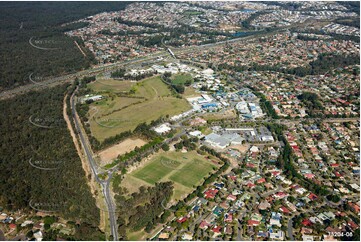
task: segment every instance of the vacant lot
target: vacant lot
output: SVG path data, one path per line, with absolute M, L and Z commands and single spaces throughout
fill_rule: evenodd
M 148 162 L 136 170 L 126 175 L 122 183 L 123 186 L 127 188 L 130 193 L 137 191 L 139 187 L 146 184 L 150 186 L 155 184 L 157 182 L 170 181 L 174 182 L 174 192 L 172 200 L 179 200 L 192 191 L 198 185 L 203 181 L 203 179 L 213 172 L 216 165 L 194 151 L 185 153 L 177 152 L 171 152 L 161 153 L 155 156 Z
M 135 84 L 130 82 L 125 86 L 112 89 L 110 88 L 105 96 L 108 97 L 104 100 L 90 104 L 92 112 L 87 115 L 94 117 L 90 121 L 90 128 L 93 136 L 101 142 L 106 138 L 113 136 L 124 131 L 133 130 L 139 124 L 143 122 L 149 123 L 150 121 L 158 119 L 159 117 L 168 115 L 172 116 L 188 110 L 191 108 L 186 100 L 173 97 L 172 94 L 167 85 L 162 82 L 159 76 L 146 79 Z M 115 95 L 115 91 L 119 93 L 128 90 L 132 90 L 134 94 L 119 97 Z M 92 88 L 100 88 L 99 83 L 95 82 L 89 85 Z M 111 81 L 122 83 L 123 81 Z
M 201 117 L 207 120 L 217 120 L 228 119 L 232 119 L 237 118 L 237 116 L 236 112 L 233 109 L 229 109 L 222 112 L 216 113 L 206 113 Z
M 131 151 L 136 147 L 140 147 L 146 144 L 147 143 L 143 140 L 138 138 L 134 139 L 129 138 L 117 144 L 98 153 L 99 158 L 101 162 L 101 165 L 105 165 L 109 163 L 113 160 L 119 155 L 125 154 L 127 152 Z
M 181 95 L 185 98 L 195 97 L 200 96 L 200 93 L 196 92 L 196 90 L 192 87 L 185 87 L 185 92 Z

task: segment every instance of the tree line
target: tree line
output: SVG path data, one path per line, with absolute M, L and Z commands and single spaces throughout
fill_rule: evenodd
M 286 139 L 284 138 L 283 133 L 285 126 L 277 124 L 268 123 L 266 126 L 270 130 L 275 133 L 278 140 L 284 143 L 284 146 L 275 164 L 280 169 L 284 170 L 284 174 L 286 174 L 287 178 L 296 182 L 302 186 L 306 189 L 320 196 L 325 196 L 330 193 L 327 187 L 318 185 L 312 181 L 307 179 L 300 174 L 296 168 L 294 164 L 295 159 L 297 159 L 293 153 L 291 147 Z
M 134 231 L 138 231 L 144 228 L 146 232 L 150 232 L 161 220 L 160 214 L 164 209 L 162 204 L 167 204 L 173 193 L 173 182 L 164 182 L 162 183 L 156 183 L 154 187 L 145 187 L 143 186 L 139 188 L 139 192 L 134 193 L 129 197 L 122 192 L 115 195 L 116 204 L 118 213 L 118 230 L 120 239 L 127 240 L 127 236 L 126 234 L 127 230 Z

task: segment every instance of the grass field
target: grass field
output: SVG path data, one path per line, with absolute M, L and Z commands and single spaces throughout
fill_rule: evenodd
M 183 84 L 187 81 L 189 80 L 190 81 L 193 83 L 193 79 L 191 75 L 189 74 L 177 74 L 173 76 L 172 76 L 171 80 L 172 84 Z
M 172 160 L 166 157 L 162 156 L 161 156 L 146 166 L 144 168 L 137 171 L 132 175 L 136 177 L 137 178 L 143 180 L 153 185 L 157 182 L 158 182 L 164 177 L 175 169 L 181 165 L 181 162 L 174 160 Z
M 192 87 L 185 87 L 185 92 L 181 95 L 185 98 L 188 98 L 193 97 L 200 96 L 200 93 L 196 92 L 196 90 Z
M 212 166 L 209 166 L 209 163 L 203 161 L 196 158 L 197 159 L 194 159 L 190 162 L 182 167 L 179 171 L 170 176 L 170 180 L 191 188 L 196 184 L 212 170 Z
M 206 120 L 219 120 L 228 119 L 237 118 L 237 115 L 235 111 L 233 110 L 227 110 L 222 113 L 207 113 L 201 116 Z
M 129 81 L 125 81 L 110 79 L 100 79 L 94 82 L 89 84 L 88 83 L 88 87 L 93 90 L 97 92 L 105 91 L 116 92 L 125 92 L 130 90 L 132 86 L 136 84 L 137 83 Z
M 149 186 L 153 185 L 157 182 L 171 181 L 174 182 L 174 192 L 172 200 L 178 200 L 184 197 L 185 195 L 190 193 L 195 187 L 201 183 L 203 179 L 213 172 L 213 170 L 216 165 L 194 151 L 185 153 L 177 152 L 172 152 L 162 153 L 155 156 L 143 166 L 132 172 L 126 175 L 121 184 L 128 189 L 129 193 L 136 192 L 140 186 L 147 184 Z
M 162 82 L 159 76 L 155 76 L 136 83 L 127 81 L 119 81 L 109 80 L 104 83 L 114 85 L 120 82 L 119 86 L 112 87 L 101 84 L 105 81 L 91 83 L 88 87 L 97 92 L 105 91 L 107 98 L 101 101 L 93 103 L 90 106 L 92 111 L 87 115 L 94 116 L 95 120 L 90 119 L 90 129 L 93 136 L 101 142 L 106 138 L 110 137 L 125 131 L 132 130 L 140 123 L 145 122 L 149 123 L 150 121 L 158 119 L 159 117 L 168 115 L 172 116 L 181 113 L 192 108 L 186 100 L 173 97 L 167 85 Z M 134 94 L 124 97 L 117 96 L 113 93 L 119 93 L 133 89 Z

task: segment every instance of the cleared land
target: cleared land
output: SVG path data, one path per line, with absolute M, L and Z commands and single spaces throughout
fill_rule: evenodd
M 129 138 L 113 146 L 98 153 L 99 158 L 101 162 L 101 165 L 105 165 L 109 163 L 119 155 L 121 155 L 132 150 L 136 147 L 140 147 L 146 144 L 147 143 L 143 140 L 138 138 L 134 139 Z
M 250 146 L 249 144 L 246 144 L 242 145 L 234 145 L 229 147 L 229 149 L 235 149 L 244 154 L 245 153 L 247 152 Z
M 138 191 L 139 187 L 143 185 L 147 185 L 149 186 L 153 185 L 157 182 L 170 181 L 174 182 L 174 191 L 172 199 L 174 201 L 181 199 L 192 191 L 195 187 L 201 183 L 203 179 L 213 172 L 216 165 L 194 151 L 184 153 L 174 152 L 159 153 L 143 166 L 132 172 L 126 175 L 122 183 L 123 186 L 127 188 L 130 193 Z
M 89 84 L 89 88 L 91 88 L 98 93 L 104 91 L 103 93 L 106 99 L 90 104 L 92 110 L 96 109 L 97 112 L 92 111 L 87 114 L 95 118 L 90 119 L 90 128 L 92 135 L 100 141 L 125 131 L 132 130 L 139 124 L 143 122 L 148 122 L 158 119 L 159 117 L 168 115 L 172 116 L 188 110 L 191 108 L 188 102 L 184 99 L 175 98 L 172 94 L 167 85 L 162 82 L 159 76 L 155 76 L 136 83 L 127 81 L 117 81 L 111 80 L 105 83 L 119 84 L 120 86 L 112 88 L 103 85 L 104 80 L 101 80 L 102 83 L 96 82 Z M 132 90 L 132 94 L 118 96 L 116 93 L 126 92 Z M 125 82 L 123 87 L 120 83 Z
M 200 93 L 197 93 L 195 89 L 192 87 L 185 87 L 185 92 L 181 95 L 185 98 L 194 97 L 200 96 Z
M 233 110 L 225 110 L 224 112 L 220 113 L 207 113 L 202 116 L 205 120 L 217 120 L 230 119 L 237 118 L 237 115 L 235 111 Z

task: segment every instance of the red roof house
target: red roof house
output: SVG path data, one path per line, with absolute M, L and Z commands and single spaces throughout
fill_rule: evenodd
M 218 192 L 218 190 L 213 188 L 209 189 L 205 192 L 205 198 L 208 199 L 214 199 L 215 196 Z
M 312 222 L 308 219 L 304 219 L 302 222 L 303 225 L 306 226 L 312 226 Z
M 310 193 L 308 197 L 309 199 L 314 200 L 318 198 L 317 195 L 316 195 L 312 193 Z
M 253 220 L 248 220 L 248 226 L 257 226 L 261 223 L 259 221 Z
M 287 214 L 291 212 L 284 206 L 282 206 L 279 210 L 282 212 Z
M 187 217 L 183 217 L 177 220 L 178 223 L 182 223 L 186 221 L 187 219 Z

